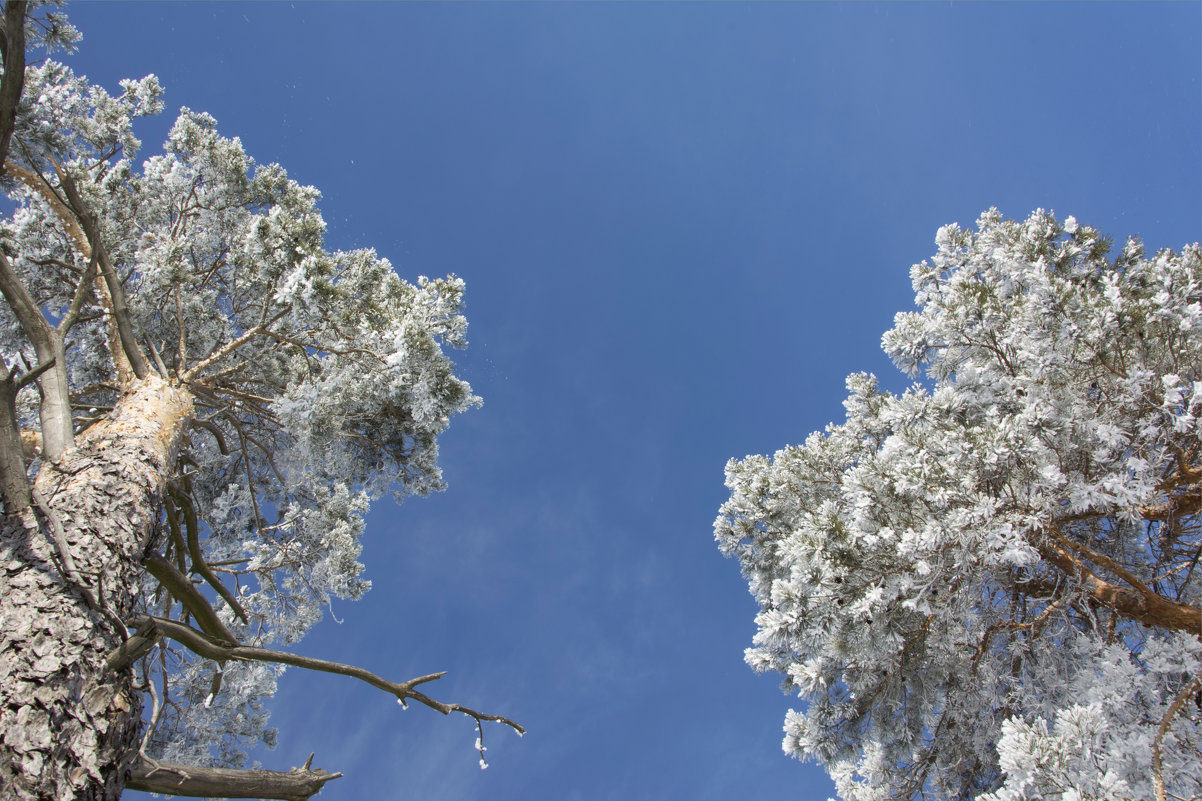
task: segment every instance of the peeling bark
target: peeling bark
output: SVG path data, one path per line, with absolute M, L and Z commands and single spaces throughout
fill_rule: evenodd
M 0 521 L 0 752 L 0 785 L 9 799 L 117 799 L 137 757 L 141 700 L 128 669 L 117 674 L 106 668 L 105 657 L 127 637 L 109 621 L 132 617 L 142 569 L 140 563 L 156 534 L 165 483 L 174 465 L 176 445 L 192 412 L 191 395 L 153 376 L 130 385 L 109 419 L 92 427 L 78 447 L 66 452 L 58 465 L 44 465 L 34 485 L 63 529 L 76 571 L 87 592 L 73 586 L 52 542 L 49 520 L 30 509 Z M 89 608 L 88 594 L 100 608 Z

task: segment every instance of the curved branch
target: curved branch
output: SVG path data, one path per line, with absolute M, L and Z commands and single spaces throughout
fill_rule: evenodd
M 1153 744 L 1153 760 L 1152 764 L 1153 780 L 1157 801 L 1166 801 L 1166 794 L 1162 772 L 1163 764 L 1161 745 L 1167 733 L 1172 721 L 1180 711 L 1186 700 L 1189 696 L 1197 692 L 1202 685 L 1202 673 L 1199 673 L 1182 689 L 1174 699 L 1159 725 L 1157 735 Z
M 190 481 L 184 476 L 184 488 L 181 492 L 169 486 L 169 491 L 174 501 L 184 513 L 187 550 L 191 560 L 191 572 L 198 574 L 214 589 L 243 623 L 249 623 L 247 614 L 232 592 L 228 589 L 212 571 L 204 559 L 199 542 L 199 524 L 198 517 L 190 496 Z
M 149 371 L 149 365 L 137 342 L 122 285 L 103 245 L 97 217 L 87 208 L 69 171 L 52 162 L 71 208 L 82 227 L 95 260 L 108 290 L 111 312 L 116 324 L 121 345 L 136 379 L 145 378 Z
M 1043 558 L 1067 575 L 1077 579 L 1083 592 L 1123 616 L 1151 626 L 1194 633 L 1202 632 L 1202 608 L 1170 600 L 1148 589 L 1141 582 L 1135 581 L 1143 590 L 1126 588 L 1100 578 L 1081 558 L 1059 544 L 1055 538 L 1050 538 L 1038 544 L 1038 551 Z
M 224 641 L 232 644 L 237 643 L 237 638 L 220 619 L 210 604 L 188 579 L 168 560 L 156 552 L 151 552 L 143 559 L 142 564 L 195 619 L 207 635 L 217 641 Z
M 482 713 L 460 705 L 440 702 L 415 690 L 416 686 L 439 679 L 446 673 L 441 672 L 418 677 L 399 683 L 389 681 L 362 668 L 269 649 L 243 645 L 225 645 L 206 633 L 178 622 L 154 616 L 137 615 L 132 622 L 139 628 L 151 622 L 160 635 L 176 641 L 200 656 L 217 661 L 236 660 L 274 663 L 348 676 L 363 681 L 396 697 L 403 707 L 409 699 L 447 715 L 453 712 L 460 712 L 478 721 L 498 722 L 510 727 L 520 734 L 526 733 L 524 727 L 502 716 Z
M 223 455 L 229 455 L 230 452 L 220 427 L 210 420 L 201 418 L 195 418 L 190 422 L 196 427 L 203 428 L 213 436 L 217 444 L 219 452 Z

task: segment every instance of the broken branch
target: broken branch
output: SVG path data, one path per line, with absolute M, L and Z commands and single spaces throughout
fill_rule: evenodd
M 343 774 L 310 768 L 308 763 L 302 768 L 294 768 L 287 772 L 196 767 L 162 762 L 141 757 L 134 766 L 125 787 L 129 789 L 180 796 L 203 797 L 279 799 L 283 801 L 305 801 L 320 791 L 326 782 L 339 778 Z

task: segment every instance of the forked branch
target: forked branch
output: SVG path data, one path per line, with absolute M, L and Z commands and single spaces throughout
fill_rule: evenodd
M 275 650 L 237 644 L 226 644 L 208 634 L 176 621 L 150 615 L 136 615 L 130 624 L 140 630 L 153 629 L 158 635 L 174 640 L 200 656 L 219 662 L 228 660 L 255 661 L 288 665 L 301 668 L 337 674 L 359 679 L 396 697 L 403 707 L 410 700 L 420 703 L 445 715 L 458 711 L 476 720 L 501 723 L 510 727 L 520 734 L 526 733 L 524 727 L 502 716 L 483 713 L 460 705 L 440 702 L 416 690 L 417 686 L 440 679 L 446 672 L 434 673 L 399 682 L 392 682 L 362 668 Z
M 1202 608 L 1168 599 L 1152 590 L 1112 560 L 1064 537 L 1056 532 L 1048 531 L 1049 536 L 1037 545 L 1040 555 L 1065 574 L 1075 579 L 1084 593 L 1123 616 L 1146 624 L 1172 630 L 1194 633 L 1202 632 Z M 1132 584 L 1132 588 L 1124 587 L 1101 578 L 1087 565 L 1087 560 L 1107 568 Z

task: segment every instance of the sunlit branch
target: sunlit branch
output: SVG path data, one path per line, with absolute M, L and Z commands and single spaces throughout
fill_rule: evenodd
M 223 346 L 214 350 L 211 354 L 189 369 L 180 374 L 180 379 L 185 382 L 192 381 L 206 368 L 220 361 L 264 331 L 263 326 L 255 326 L 245 332 L 240 336 Z
M 173 293 L 176 315 L 176 319 L 178 332 L 177 351 L 177 374 L 186 371 L 187 361 L 186 335 L 185 330 L 184 316 L 180 294 L 180 289 L 178 285 L 174 287 Z
M 169 379 L 169 371 L 163 361 L 160 353 L 152 341 L 145 337 L 144 340 L 151 352 L 153 361 L 157 370 L 163 379 Z
M 1149 624 L 1171 629 L 1196 633 L 1202 630 L 1202 609 L 1176 601 L 1170 600 L 1140 585 L 1143 589 L 1128 589 L 1101 579 L 1086 565 L 1085 561 L 1060 544 L 1064 537 L 1051 537 L 1037 545 L 1041 556 L 1066 574 L 1078 580 L 1083 591 L 1097 601 L 1127 617 Z
M 97 265 L 95 260 L 89 260 L 88 266 L 76 287 L 70 305 L 60 320 L 58 326 L 59 333 L 65 336 L 67 332 L 78 320 L 88 291 L 96 276 Z

